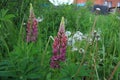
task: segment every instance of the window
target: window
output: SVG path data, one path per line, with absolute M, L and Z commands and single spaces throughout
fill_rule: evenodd
M 118 2 L 117 7 L 120 7 L 120 2 Z
M 104 6 L 107 6 L 108 2 L 106 0 L 104 3 Z
M 112 1 L 105 1 L 103 5 L 108 7 L 109 8 L 113 7 L 112 6 Z
M 112 2 L 110 0 L 107 5 L 110 9 L 112 6 Z

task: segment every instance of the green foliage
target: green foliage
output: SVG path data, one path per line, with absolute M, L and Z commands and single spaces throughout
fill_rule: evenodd
M 78 64 L 71 63 L 64 65 L 64 66 L 61 70 L 60 76 L 61 74 L 61 79 L 59 80 L 74 80 L 72 79 L 77 80 L 82 80 L 82 79 L 85 75 L 86 77 L 90 76 L 90 72 L 91 72 L 88 68 L 87 66 L 81 66 L 81 70 L 79 71 L 78 76 L 73 77 L 75 76 L 73 75 L 75 75 L 77 70 L 78 70 L 78 66 L 80 66 Z
M 0 47 L 1 51 L 0 52 L 3 51 L 5 53 L 9 53 L 9 50 L 10 52 L 13 48 L 13 47 L 15 44 L 17 36 L 17 30 L 13 23 L 13 20 L 12 20 L 15 16 L 12 14 L 8 14 L 8 10 L 2 9 L 1 8 L 0 15 L 0 27 L 1 25 L 0 30 Z

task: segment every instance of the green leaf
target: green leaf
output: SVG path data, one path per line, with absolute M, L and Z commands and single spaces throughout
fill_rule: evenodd
M 35 69 L 35 65 L 28 65 L 30 66 L 26 69 L 26 73 L 33 71 Z
M 5 66 L 0 66 L 0 70 L 3 70 L 9 67 Z
M 46 79 L 47 80 L 51 80 L 51 73 L 48 73 Z
M 16 16 L 12 15 L 14 14 L 11 14 L 7 15 L 3 18 L 6 20 L 10 19 Z
M 82 66 L 79 73 L 80 76 L 91 76 L 89 75 L 91 70 L 89 70 L 86 66 Z
M 2 17 L 6 15 L 8 11 L 8 8 L 7 10 L 3 9 L 1 11 L 1 15 Z
M 16 75 L 14 71 L 0 71 L 0 76 L 3 77 L 9 77 L 10 76 L 15 77 Z
M 29 79 L 40 79 L 41 78 L 40 74 L 36 73 L 30 73 L 32 74 L 28 74 L 27 77 Z
M 9 64 L 8 60 L 5 60 L 0 62 L 0 66 L 7 65 Z
M 72 80 L 69 76 L 67 77 L 65 77 L 59 80 Z

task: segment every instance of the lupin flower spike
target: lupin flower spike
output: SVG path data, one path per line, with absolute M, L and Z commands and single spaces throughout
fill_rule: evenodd
M 27 25 L 27 31 L 26 29 L 27 33 L 26 41 L 29 42 L 35 42 L 37 38 L 38 34 L 38 30 L 37 25 L 38 23 L 36 18 L 35 17 L 32 5 L 30 2 L 30 13 Z
M 59 31 L 59 32 L 62 31 L 65 33 L 65 27 L 64 18 L 63 16 L 60 24 Z
M 67 44 L 67 36 L 65 34 L 65 28 L 64 21 L 64 17 L 62 17 L 62 18 L 59 29 L 57 36 L 54 38 L 53 49 L 53 56 L 51 58 L 50 63 L 50 67 L 53 68 L 60 68 L 60 63 L 61 61 L 65 61 L 65 57 Z

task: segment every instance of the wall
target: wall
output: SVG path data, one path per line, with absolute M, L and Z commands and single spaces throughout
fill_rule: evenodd
M 104 0 L 94 0 L 94 4 L 100 4 L 98 5 L 104 4 Z
M 112 2 L 112 6 L 115 7 L 116 7 L 118 2 L 120 2 L 120 0 L 109 0 L 107 1 Z
M 88 0 L 74 0 L 75 3 L 83 3 L 87 1 Z

